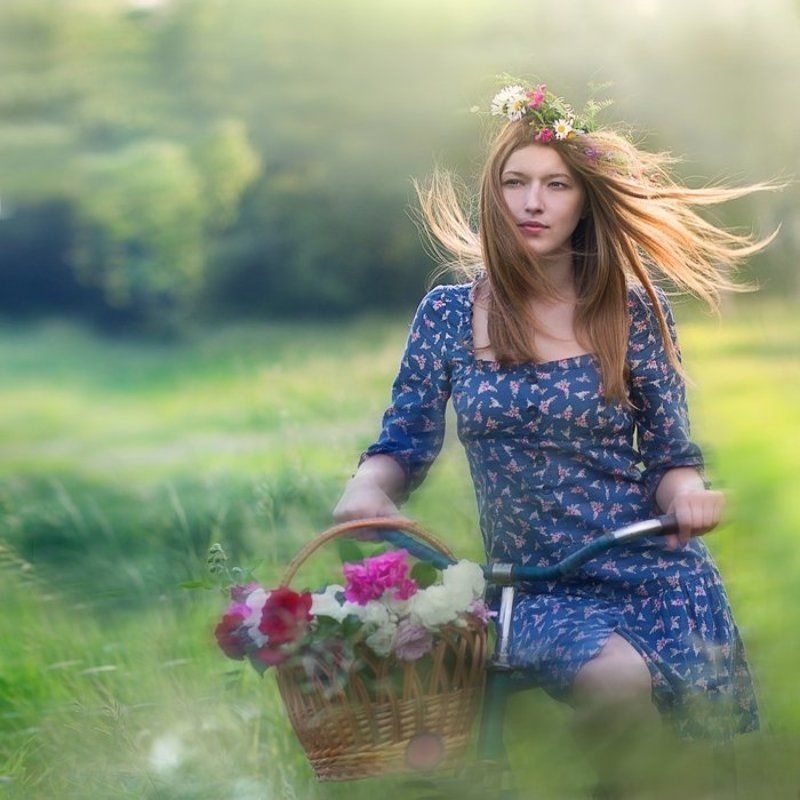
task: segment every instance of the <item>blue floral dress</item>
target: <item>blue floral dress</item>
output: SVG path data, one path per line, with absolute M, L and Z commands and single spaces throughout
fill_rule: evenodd
M 630 396 L 639 411 L 630 411 L 620 402 L 605 402 L 598 358 L 593 354 L 510 367 L 475 358 L 471 322 L 476 282 L 435 287 L 422 299 L 414 318 L 378 439 L 362 453 L 358 463 L 379 452 L 393 457 L 406 472 L 406 490 L 401 503 L 422 483 L 444 440 L 446 403 L 451 397 L 474 485 L 487 560 L 544 566 L 558 561 L 607 530 L 661 514 L 654 495 L 664 472 L 680 465 L 705 469 L 701 449 L 691 440 L 684 383 L 668 360 L 655 311 L 641 285 L 628 289 Z M 579 669 L 599 652 L 613 631 L 624 637 L 641 654 L 651 673 L 654 703 L 682 736 L 723 738 L 759 728 L 757 703 L 741 640 L 717 569 L 702 539 L 693 537 L 685 548 L 669 551 L 660 537 L 650 537 L 599 556 L 568 578 L 528 585 L 515 601 L 509 654 L 522 680 L 542 685 L 552 696 L 564 700 Z M 679 354 L 674 318 L 666 294 L 656 290 Z M 490 605 L 499 607 L 497 590 L 489 592 Z

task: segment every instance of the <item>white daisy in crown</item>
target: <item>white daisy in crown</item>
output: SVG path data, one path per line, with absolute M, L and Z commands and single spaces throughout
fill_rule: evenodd
M 562 118 L 553 123 L 553 129 L 557 139 L 566 139 L 568 135 L 574 129 L 568 120 Z
M 519 121 L 525 114 L 529 101 L 525 88 L 519 85 L 513 85 L 504 88 L 496 94 L 492 101 L 491 108 L 491 115 L 506 116 L 512 121 Z

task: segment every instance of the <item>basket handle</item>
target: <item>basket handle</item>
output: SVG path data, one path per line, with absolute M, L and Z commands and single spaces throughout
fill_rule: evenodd
M 303 547 L 288 565 L 279 584 L 287 587 L 302 564 L 318 549 L 329 541 L 356 530 L 364 528 L 373 528 L 395 530 L 401 530 L 411 534 L 437 550 L 449 559 L 455 560 L 453 553 L 442 543 L 423 529 L 411 519 L 402 517 L 373 517 L 348 521 L 334 526 L 326 530 Z

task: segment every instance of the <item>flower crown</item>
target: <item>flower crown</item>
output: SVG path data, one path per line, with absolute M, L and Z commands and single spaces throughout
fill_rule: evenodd
M 535 129 L 534 141 L 547 143 L 553 139 L 566 140 L 595 131 L 598 127 L 595 118 L 600 110 L 612 104 L 613 100 L 596 101 L 592 99 L 587 102 L 583 110 L 579 114 L 562 98 L 548 91 L 544 82 L 532 87 L 527 86 L 520 79 L 510 78 L 515 82 L 503 88 L 495 95 L 491 103 L 490 115 L 504 117 L 511 121 L 518 121 L 527 118 L 531 127 Z M 472 112 L 479 113 L 479 107 L 473 105 Z

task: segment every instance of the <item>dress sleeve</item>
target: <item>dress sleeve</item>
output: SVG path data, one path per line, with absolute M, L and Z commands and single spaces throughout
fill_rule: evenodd
M 431 465 L 439 454 L 444 440 L 446 405 L 451 393 L 450 371 L 446 350 L 448 312 L 446 299 L 448 286 L 441 285 L 430 290 L 420 302 L 412 322 L 397 375 L 392 385 L 391 402 L 383 416 L 379 438 L 360 454 L 358 466 L 374 454 L 386 454 L 395 459 L 403 469 L 406 479 L 404 491 L 397 502 L 404 503 L 412 492 L 423 482 Z
M 637 433 L 638 448 L 644 465 L 643 478 L 648 497 L 654 508 L 658 508 L 655 498 L 656 490 L 665 473 L 672 468 L 690 466 L 697 468 L 704 480 L 706 487 L 710 486 L 704 475 L 705 465 L 701 448 L 691 438 L 685 382 L 669 360 L 655 310 L 649 297 L 643 289 L 635 288 L 629 293 L 629 309 L 631 320 L 629 352 L 631 399 L 637 407 L 633 414 Z M 682 361 L 672 309 L 667 297 L 662 289 L 656 287 L 656 294 L 660 302 L 679 361 Z

